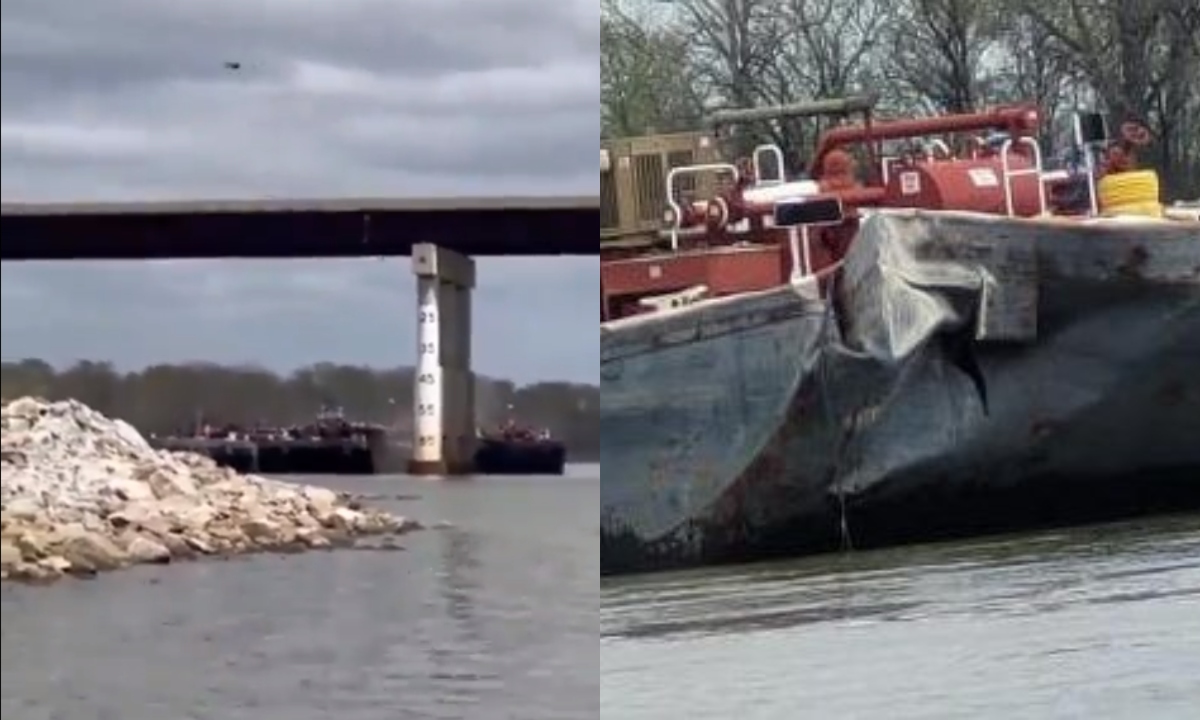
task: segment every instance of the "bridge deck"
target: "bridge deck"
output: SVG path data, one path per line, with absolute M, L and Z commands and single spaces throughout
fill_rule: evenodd
M 429 241 L 473 256 L 598 255 L 599 198 L 595 197 L 499 197 L 487 198 L 393 199 L 361 198 L 309 200 L 210 201 L 130 203 L 4 203 L 0 208 L 0 258 L 7 260 L 218 258 L 351 257 L 410 254 L 413 244 Z

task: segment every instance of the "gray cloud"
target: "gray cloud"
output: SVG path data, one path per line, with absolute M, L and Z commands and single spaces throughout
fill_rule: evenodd
M 598 5 L 590 0 L 212 0 L 201 3 L 166 3 L 155 0 L 7 0 L 0 35 L 0 180 L 5 200 L 58 200 L 595 193 L 594 148 L 598 130 Z M 281 368 L 319 359 L 395 364 L 412 362 L 412 287 L 405 261 L 330 262 L 4 265 L 3 286 L 3 354 L 110 358 L 126 365 L 185 357 L 259 362 Z M 541 259 L 481 262 L 476 349 L 481 370 L 532 379 L 543 376 L 596 378 L 597 261 Z M 237 72 L 224 68 L 227 60 L 243 64 Z

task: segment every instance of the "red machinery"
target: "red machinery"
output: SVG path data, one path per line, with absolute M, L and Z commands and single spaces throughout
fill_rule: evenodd
M 872 120 L 873 97 L 858 97 L 785 107 L 725 112 L 714 118 L 713 125 L 801 116 L 862 114 L 861 122 L 834 126 L 821 135 L 808 166 L 809 178 L 786 178 L 783 152 L 773 144 L 760 146 L 740 162 L 675 168 L 668 173 L 664 235 L 671 241 L 672 253 L 602 261 L 602 321 L 702 298 L 769 288 L 801 275 L 817 275 L 843 256 L 857 229 L 857 209 L 865 207 L 918 208 L 967 211 L 1014 216 L 1033 216 L 1054 210 L 1053 184 L 1043 171 L 1042 156 L 1036 137 L 1041 118 L 1035 106 L 1002 107 L 978 113 L 883 121 Z M 775 214 L 779 202 L 805 199 L 836 199 L 846 221 L 803 229 L 802 243 L 798 242 L 799 229 L 776 227 Z M 725 179 L 707 199 L 681 200 L 678 185 L 682 176 L 712 174 Z M 770 174 L 763 170 L 769 163 L 779 170 Z
M 835 127 L 821 136 L 809 168 L 812 180 L 765 179 L 747 174 L 748 164 L 675 169 L 674 174 L 723 170 L 735 178 L 705 203 L 703 214 L 694 205 L 681 212 L 674 208 L 667 214 L 674 231 L 686 231 L 681 236 L 709 235 L 703 245 L 722 244 L 713 234 L 747 235 L 770 229 L 770 218 L 779 199 L 834 193 L 849 207 L 873 206 L 951 209 L 1023 216 L 1037 215 L 1047 209 L 1046 193 L 1041 180 L 1041 154 L 1035 138 L 1040 118 L 1035 107 L 1012 107 L 971 114 L 876 122 L 869 119 L 860 124 Z M 883 153 L 883 142 L 966 134 L 955 153 L 943 139 L 929 140 L 923 148 L 889 156 Z M 872 170 L 864 175 L 856 166 L 855 157 L 845 149 L 855 145 L 862 146 Z M 759 156 L 768 153 L 783 157 L 777 147 L 765 146 L 756 149 L 751 162 L 757 169 Z M 994 140 L 977 135 L 985 130 L 998 133 Z M 675 191 L 673 179 L 668 181 L 668 193 Z M 694 232 L 704 224 L 704 233 Z

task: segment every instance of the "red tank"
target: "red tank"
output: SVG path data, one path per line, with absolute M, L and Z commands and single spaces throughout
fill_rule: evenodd
M 1003 215 L 1033 216 L 1044 212 L 1042 181 L 1034 163 L 1024 155 L 1011 152 L 1008 156 L 1008 192 L 1011 198 L 1006 198 L 1005 175 L 1001 159 L 997 157 L 938 159 L 891 163 L 888 168 L 883 205 L 890 207 L 909 208 L 951 209 Z

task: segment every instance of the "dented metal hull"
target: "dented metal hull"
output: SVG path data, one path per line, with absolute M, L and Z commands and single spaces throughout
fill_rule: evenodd
M 789 288 L 712 301 L 678 311 L 602 325 L 602 573 L 608 574 L 752 559 L 1064 521 L 1200 506 L 1200 231 L 1194 224 L 1022 221 L 917 211 L 869 217 L 847 258 L 831 302 L 806 300 Z

